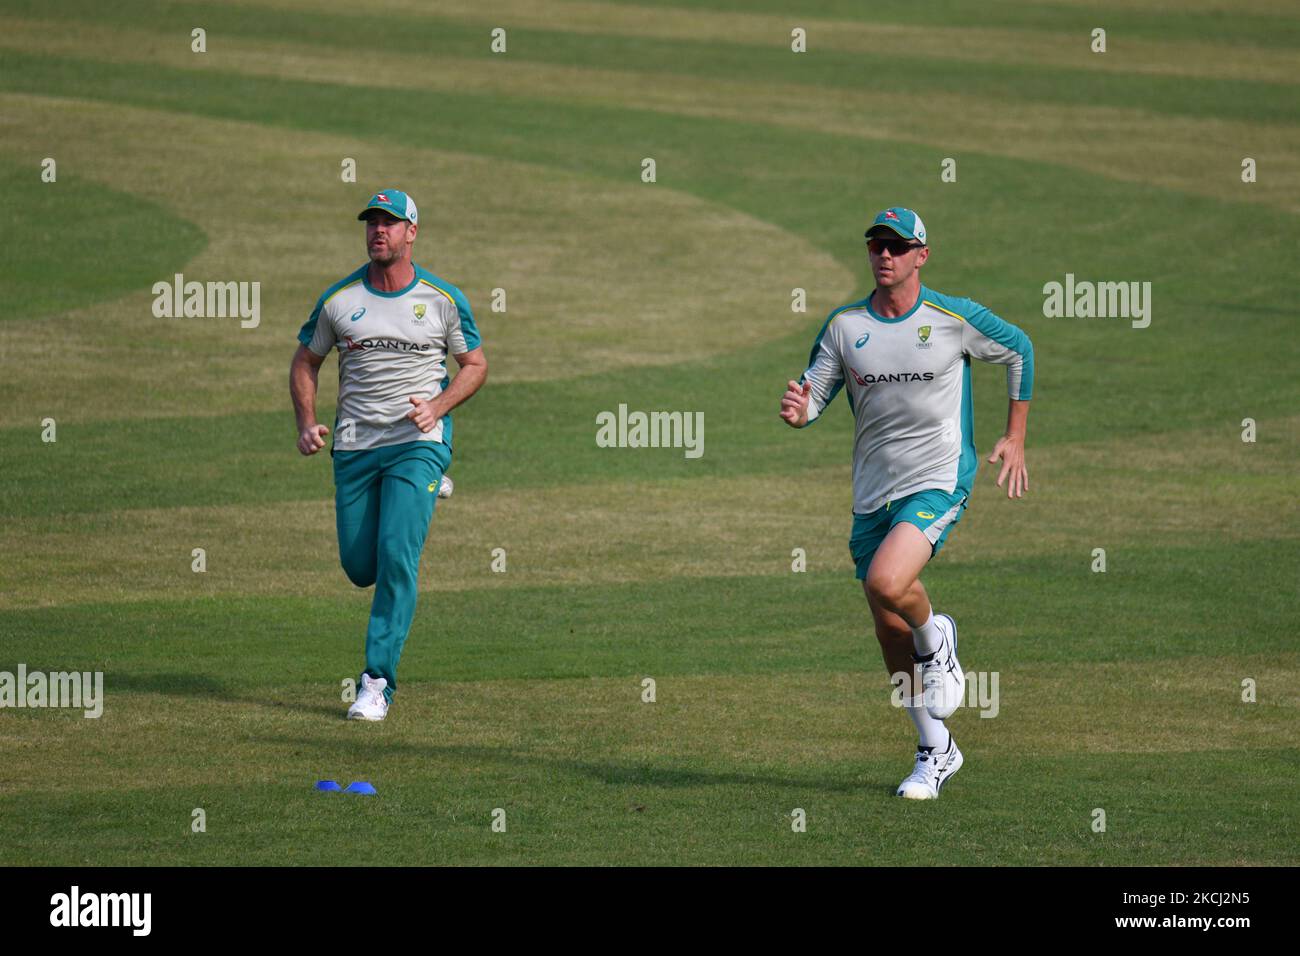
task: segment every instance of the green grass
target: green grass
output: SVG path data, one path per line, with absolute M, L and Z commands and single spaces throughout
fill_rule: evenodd
M 38 319 L 122 296 L 180 267 L 204 246 L 201 229 L 156 204 L 91 182 L 65 170 L 57 173 L 57 185 L 43 183 L 29 166 L 0 162 L 0 194 L 13 198 L 0 213 L 0 226 L 7 238 L 4 270 L 0 277 L 0 299 L 9 305 L 0 312 L 0 321 Z
M 1299 209 L 1295 84 L 1277 78 L 1300 44 L 1294 11 L 1266 2 L 1229 15 L 1209 1 L 1184 12 L 1004 2 L 864 11 L 860 4 L 617 3 L 590 8 L 383 3 L 395 40 L 385 62 L 355 55 L 355 36 L 372 18 L 324 0 L 223 4 L 8 3 L 0 39 L 0 197 L 3 201 L 0 444 L 0 670 L 104 670 L 105 716 L 4 709 L 0 722 L 0 863 L 17 864 L 766 864 L 1295 865 L 1296 720 L 1297 350 L 1289 305 Z M 829 310 L 869 289 L 860 233 L 869 212 L 901 201 L 922 211 L 934 239 L 927 284 L 983 302 L 1033 336 L 1038 378 L 1029 432 L 1030 497 L 1008 503 L 985 465 L 970 509 L 924 578 L 939 607 L 959 619 L 966 668 L 1000 675 L 999 716 L 962 711 L 951 722 L 968 762 L 938 803 L 906 806 L 889 795 L 911 765 L 911 723 L 894 708 L 848 553 L 850 417 L 845 406 L 800 434 L 779 425 L 774 406 Z M 426 218 L 416 258 L 469 293 L 492 367 L 487 387 L 456 415 L 456 497 L 439 505 L 424 558 L 421 596 L 390 720 L 374 726 L 345 723 L 339 685 L 359 669 L 369 595 L 350 586 L 336 563 L 329 461 L 297 456 L 285 378 L 295 335 L 321 290 L 362 261 L 352 215 L 375 187 L 409 187 Z M 263 282 L 261 326 L 153 318 L 150 285 L 173 275 Z M 595 414 L 619 405 L 705 412 L 705 455 L 596 448 Z M 1043 318 L 1042 285 L 1064 277 L 1153 282 L 1153 324 Z M 1001 369 L 974 368 L 978 448 L 986 455 L 1006 416 Z M 374 781 L 376 799 L 314 793 L 318 778 Z M 909 72 L 879 70 L 890 37 L 917 50 Z M 510 29 L 510 54 L 490 55 L 485 31 L 499 19 Z M 784 52 L 797 16 L 809 22 L 810 53 Z M 334 360 L 322 375 L 321 420 L 333 419 Z M 1085 55 L 1089 28 L 1109 30 L 1106 59 Z M 188 54 L 189 28 L 202 20 L 210 53 Z M 1259 184 L 1238 181 L 1245 155 L 1260 158 Z M 59 159 L 58 183 L 38 182 L 43 157 Z M 958 183 L 939 181 L 940 159 L 958 157 Z M 359 183 L 339 182 L 342 157 L 358 159 Z M 509 289 L 509 313 L 487 308 L 496 286 Z M 639 182 L 642 157 L 657 159 L 658 183 Z M 808 290 L 808 312 L 789 312 L 793 287 Z M 809 572 L 789 573 L 793 548 L 807 550 Z M 208 551 L 207 573 L 190 571 L 192 548 Z M 1239 440 L 1244 417 L 1257 420 L 1258 443 Z M 505 575 L 488 568 L 495 547 L 510 555 Z M 790 831 L 793 808 L 807 811 L 807 833 Z M 1094 548 L 1106 549 L 1107 573 L 1091 573 Z

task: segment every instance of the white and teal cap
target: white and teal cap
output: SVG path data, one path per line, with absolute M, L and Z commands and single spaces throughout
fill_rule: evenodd
M 394 189 L 388 189 L 376 193 L 357 217 L 360 220 L 364 220 L 368 211 L 372 209 L 382 209 L 399 219 L 403 219 L 418 225 L 418 211 L 415 203 L 411 197 L 402 191 Z
M 927 233 L 923 222 L 917 213 L 904 207 L 892 207 L 879 213 L 864 235 L 870 239 L 874 232 L 882 227 L 891 230 L 904 239 L 916 241 L 927 245 Z

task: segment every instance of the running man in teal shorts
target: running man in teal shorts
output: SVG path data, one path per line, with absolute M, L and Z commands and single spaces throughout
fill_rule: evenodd
M 415 613 L 420 556 L 452 453 L 452 421 L 449 413 L 477 391 L 486 378 L 487 364 L 468 301 L 459 289 L 412 262 L 412 247 L 418 231 L 418 209 L 409 195 L 394 189 L 377 193 L 362 211 L 370 262 L 325 291 L 301 331 L 290 373 L 291 393 L 297 418 L 299 452 L 311 456 L 323 448 L 331 429 L 317 422 L 315 404 L 319 368 L 331 349 L 338 348 L 339 394 L 332 449 L 336 494 L 336 521 L 341 564 L 349 579 L 359 587 L 376 586 L 367 628 L 361 690 L 346 715 L 351 719 L 384 720 L 397 685 L 397 665 Z M 454 381 L 447 378 L 446 357 L 450 353 L 460 367 Z
M 966 687 L 957 654 L 957 627 L 951 615 L 935 613 L 918 575 L 940 548 L 967 506 L 977 469 L 970 378 L 970 358 L 1006 365 L 1010 403 L 1007 427 L 988 460 L 1003 462 L 997 482 L 1015 499 L 1029 488 L 1023 450 L 1034 374 L 1033 346 L 1024 332 L 973 301 L 939 294 L 920 283 L 919 271 L 930 254 L 924 224 L 914 211 L 896 206 L 880 213 L 865 234 L 876 287 L 871 296 L 832 311 L 813 344 L 808 367 L 799 382 L 789 381 L 779 414 L 790 426 L 803 428 L 815 420 L 844 387 L 856 422 L 853 465 L 854 517 L 850 546 L 889 674 L 904 684 L 904 702 L 920 737 L 913 771 L 896 790 L 899 797 L 936 799 L 944 783 L 962 766 L 963 757 L 943 722 L 960 706 Z M 915 665 L 920 665 L 922 694 L 916 694 Z

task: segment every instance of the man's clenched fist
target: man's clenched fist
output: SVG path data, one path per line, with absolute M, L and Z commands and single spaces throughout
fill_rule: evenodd
M 411 420 L 425 433 L 432 431 L 440 417 L 437 413 L 432 399 L 427 400 L 412 396 L 408 401 L 415 407 L 405 416 Z
M 324 435 L 329 433 L 328 427 L 319 424 L 315 424 L 303 429 L 300 433 L 298 444 L 298 449 L 304 456 L 314 454 L 325 447 Z
M 793 427 L 803 427 L 807 422 L 807 415 L 811 389 L 811 385 L 806 382 L 801 385 L 791 379 L 788 383 L 787 390 L 782 399 L 780 417 Z

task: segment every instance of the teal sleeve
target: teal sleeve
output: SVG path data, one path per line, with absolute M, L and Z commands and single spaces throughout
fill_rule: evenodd
M 470 351 L 481 346 L 481 338 L 476 325 L 468 299 L 459 289 L 453 289 L 453 298 L 458 312 L 461 330 L 466 346 L 466 351 Z
M 983 361 L 1007 365 L 1008 391 L 1013 400 L 1031 400 L 1034 381 L 1034 354 L 1032 342 L 1027 334 L 1018 327 L 1002 319 L 980 304 L 965 299 L 968 305 L 962 311 L 968 333 L 963 335 L 963 348 L 970 355 Z
M 309 346 L 314 336 L 318 321 L 319 316 L 324 304 L 324 297 L 322 296 L 318 301 L 309 318 L 303 325 L 298 334 L 298 340 L 304 346 Z
M 320 321 L 324 308 L 325 300 L 323 296 L 308 320 L 301 329 L 299 335 L 299 341 L 314 354 L 322 357 L 327 356 L 337 342 L 334 326 L 327 316 L 324 321 Z
M 814 424 L 840 391 L 844 383 L 841 363 L 833 348 L 833 339 L 827 340 L 827 332 L 831 323 L 840 310 L 836 310 L 830 314 L 816 337 L 810 353 L 808 367 L 799 379 L 800 384 L 811 383 L 810 402 L 817 413 L 803 427 Z

